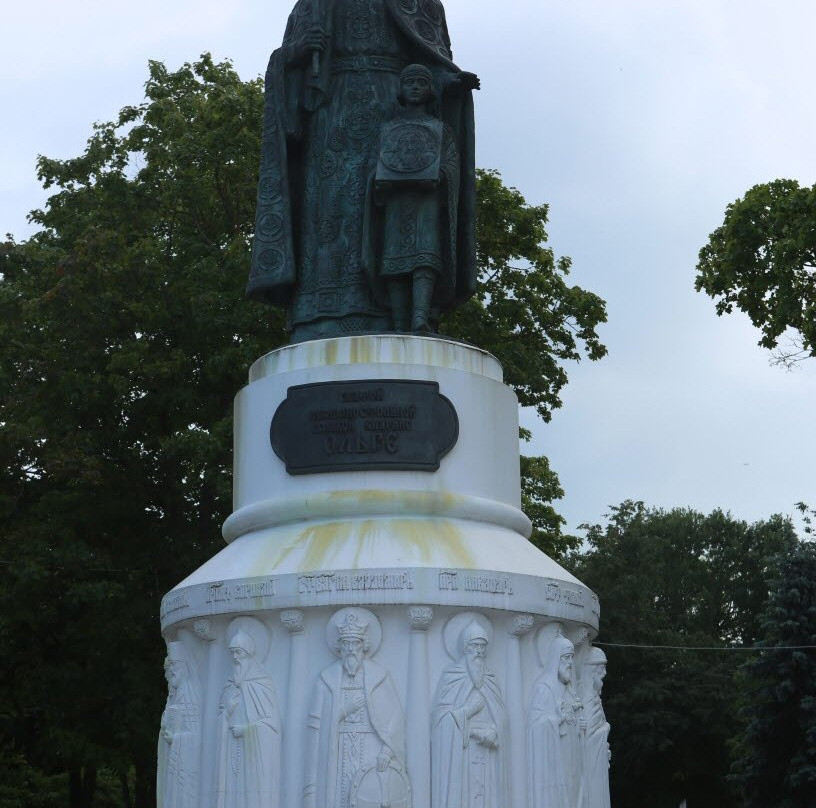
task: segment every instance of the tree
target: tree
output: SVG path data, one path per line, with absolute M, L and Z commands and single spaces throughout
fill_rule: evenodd
M 596 361 L 607 354 L 595 330 L 600 323 L 606 322 L 605 304 L 598 296 L 566 282 L 571 265 L 570 258 L 555 259 L 552 249 L 546 246 L 548 205 L 530 206 L 518 190 L 504 186 L 497 172 L 478 171 L 477 257 L 479 264 L 479 285 L 475 296 L 465 305 L 448 316 L 441 327 L 445 333 L 468 341 L 493 353 L 502 362 L 506 382 L 514 388 L 522 406 L 532 406 L 545 421 L 550 421 L 552 411 L 561 406 L 560 392 L 568 381 L 563 362 L 582 358 L 578 347 L 582 344 L 589 358 Z
M 798 543 L 791 521 L 778 517 L 749 525 L 718 510 L 706 515 L 687 509 L 648 509 L 642 503 L 627 501 L 613 508 L 607 524 L 586 526 L 588 551 L 572 559 L 572 569 L 589 587 L 603 595 L 602 643 L 608 643 L 609 672 L 604 689 L 607 714 L 612 726 L 612 803 L 618 808 L 675 808 L 684 799 L 698 808 L 737 808 L 726 779 L 729 769 L 729 742 L 738 728 L 734 679 L 739 661 L 738 653 L 614 647 L 617 643 L 646 646 L 709 647 L 753 645 L 759 634 L 759 616 L 767 599 L 769 578 L 778 554 L 788 552 Z
M 776 351 L 777 361 L 788 366 L 797 361 L 816 355 L 816 187 L 802 188 L 796 181 L 781 179 L 752 187 L 744 196 L 727 206 L 724 223 L 710 235 L 708 243 L 700 251 L 695 286 L 716 300 L 716 314 L 731 313 L 735 307 L 747 314 L 762 334 L 759 345 Z M 789 330 L 793 335 L 790 344 L 780 347 L 780 338 Z
M 761 617 L 760 645 L 768 650 L 746 663 L 742 672 L 744 693 L 742 716 L 746 724 L 735 745 L 735 760 L 733 778 L 741 793 L 744 808 L 811 808 L 816 792 L 816 646 L 816 544 L 803 543 L 780 561 L 779 573 L 770 599 Z M 798 646 L 809 646 L 811 650 L 787 650 Z
M 37 769 L 28 765 L 20 755 L 6 753 L 0 756 L 0 808 L 58 808 L 65 803 L 61 798 L 64 791 L 63 777 L 45 776 Z
M 522 492 L 522 510 L 530 519 L 533 525 L 533 530 L 530 541 L 551 558 L 564 562 L 570 553 L 577 551 L 581 543 L 580 537 L 564 534 L 561 529 L 565 522 L 564 518 L 556 511 L 553 502 L 563 497 L 564 493 L 557 476 L 551 469 L 547 457 L 528 457 L 522 456 L 520 460 Z
M 54 193 L 32 220 L 40 229 L 25 243 L 8 240 L 0 251 L 0 555 L 0 637 L 3 641 L 0 730 L 4 748 L 44 775 L 69 774 L 71 808 L 91 806 L 103 766 L 120 780 L 122 804 L 142 808 L 153 803 L 156 732 L 163 698 L 162 645 L 157 631 L 159 597 L 220 548 L 219 525 L 230 512 L 232 399 L 254 358 L 286 342 L 282 313 L 243 300 L 253 225 L 263 98 L 261 80 L 242 81 L 228 62 L 217 64 L 208 55 L 173 72 L 153 61 L 143 104 L 124 108 L 115 122 L 97 124 L 83 154 L 71 160 L 39 159 L 39 177 Z M 447 322 L 446 331 L 496 353 L 522 402 L 548 418 L 566 381 L 562 361 L 578 358 L 581 346 L 593 360 L 605 353 L 594 328 L 606 318 L 602 299 L 564 282 L 570 264 L 544 247 L 547 207 L 529 205 L 490 171 L 479 176 L 479 251 L 481 284 L 477 296 Z M 537 540 L 560 552 L 572 541 L 558 537 L 562 521 L 548 501 L 561 494 L 557 479 L 543 458 L 525 460 L 526 501 L 532 508 Z
M 794 506 L 799 513 L 803 524 L 802 531 L 807 537 L 813 537 L 816 532 L 816 525 L 814 525 L 814 521 L 816 521 L 816 510 L 809 507 L 807 503 L 799 502 Z

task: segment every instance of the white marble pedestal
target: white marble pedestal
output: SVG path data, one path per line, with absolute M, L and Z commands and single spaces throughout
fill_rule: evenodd
M 517 399 L 502 381 L 502 368 L 492 356 L 475 348 L 436 338 L 391 335 L 323 340 L 285 347 L 258 360 L 251 368 L 249 385 L 236 396 L 234 512 L 223 526 L 227 547 L 171 591 L 162 601 L 162 630 L 168 644 L 170 694 L 159 740 L 159 799 L 164 808 L 381 808 L 608 808 L 608 790 L 590 785 L 600 768 L 588 738 L 603 746 L 603 781 L 606 777 L 606 724 L 597 694 L 604 664 L 589 642 L 598 630 L 599 604 L 593 592 L 528 542 L 530 522 L 520 509 Z M 291 476 L 269 442 L 271 419 L 291 387 L 313 382 L 415 380 L 436 382 L 459 416 L 459 438 L 436 471 L 348 471 Z

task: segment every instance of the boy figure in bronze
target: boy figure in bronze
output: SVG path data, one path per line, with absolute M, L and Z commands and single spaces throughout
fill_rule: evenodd
M 375 288 L 385 286 L 386 304 L 391 311 L 395 331 L 427 333 L 435 330 L 433 322 L 438 316 L 438 306 L 451 296 L 455 283 L 456 215 L 459 191 L 460 161 L 454 137 L 449 127 L 428 112 L 428 107 L 435 99 L 432 72 L 424 65 L 413 64 L 403 70 L 400 77 L 400 113 L 382 126 L 378 163 L 374 183 L 373 203 L 383 211 L 369 238 L 374 253 L 367 262 L 377 277 L 372 279 Z

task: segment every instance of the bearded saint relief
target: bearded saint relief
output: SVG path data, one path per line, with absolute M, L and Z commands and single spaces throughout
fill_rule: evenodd
M 346 608 L 334 614 L 327 627 L 327 642 L 338 660 L 321 672 L 314 689 L 309 711 L 304 808 L 380 808 L 383 804 L 395 808 L 410 808 L 410 786 L 405 768 L 404 715 L 400 699 L 390 673 L 369 658 L 375 654 L 381 639 L 381 627 L 375 615 L 366 609 Z
M 574 644 L 561 633 L 559 625 L 559 633 L 551 639 L 543 633 L 539 637 L 539 650 L 543 671 L 534 684 L 527 717 L 528 765 L 528 788 L 530 808 L 583 808 L 582 768 L 581 761 L 581 732 L 586 724 L 580 716 L 581 705 L 573 690 Z
M 230 637 L 228 648 L 233 661 L 233 675 L 228 681 L 221 698 L 219 707 L 220 717 L 216 808 L 278 808 L 280 800 L 281 746 L 282 726 L 275 684 L 258 661 L 258 639 L 242 628 Z
M 199 808 L 199 756 L 201 736 L 200 691 L 183 642 L 168 642 L 164 668 L 168 684 L 168 698 L 161 720 L 158 748 L 157 808 Z
M 505 808 L 507 803 L 505 766 L 506 744 L 505 721 L 506 717 L 503 693 L 494 673 L 485 662 L 492 631 L 488 620 L 477 613 L 466 613 L 452 619 L 446 628 L 446 640 L 454 633 L 452 640 L 446 643 L 451 656 L 457 655 L 456 660 L 443 671 L 438 683 L 432 711 L 432 803 L 435 808 Z
M 584 762 L 584 785 L 587 797 L 586 804 L 591 808 L 610 808 L 609 765 L 611 754 L 608 741 L 610 726 L 606 719 L 601 699 L 601 694 L 607 661 L 605 653 L 599 648 L 592 647 L 583 665 L 583 674 L 581 680 L 582 691 L 581 695 L 586 720 Z

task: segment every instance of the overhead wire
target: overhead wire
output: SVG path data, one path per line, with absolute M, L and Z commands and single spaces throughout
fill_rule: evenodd
M 786 646 L 683 646 L 640 644 L 600 642 L 594 640 L 593 645 L 604 647 L 655 650 L 703 651 L 726 652 L 753 652 L 776 651 L 816 650 L 816 645 Z

